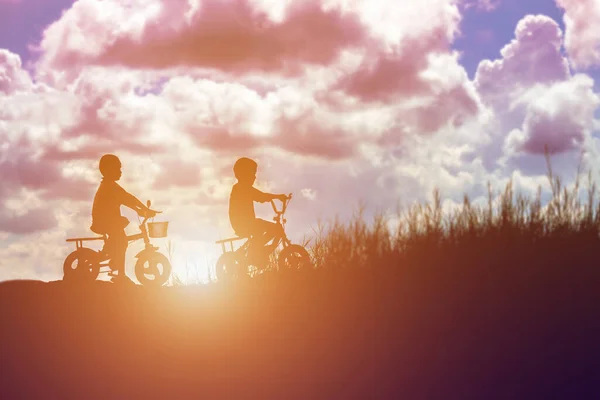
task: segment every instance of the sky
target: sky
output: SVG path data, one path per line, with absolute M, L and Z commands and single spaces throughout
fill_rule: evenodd
M 237 158 L 248 155 L 259 163 L 257 186 L 264 191 L 295 194 L 288 210 L 288 232 L 295 241 L 311 236 L 319 224 L 348 220 L 362 204 L 369 215 L 380 211 L 393 217 L 398 207 L 430 200 L 435 187 L 440 190 L 446 211 L 460 203 L 465 192 L 476 202 L 485 203 L 488 182 L 497 194 L 511 179 L 517 192 L 533 196 L 539 186 L 548 194 L 544 147 L 551 151 L 553 168 L 567 184 L 573 183 L 579 163 L 597 180 L 600 125 L 600 0 L 425 0 L 412 2 L 375 0 L 0 0 L 0 279 L 61 279 L 63 260 L 72 249 L 65 238 L 90 236 L 91 204 L 100 179 L 98 160 L 106 152 L 120 156 L 124 168 L 120 185 L 143 201 L 150 199 L 169 224 L 169 238 L 174 248 L 174 271 L 202 277 L 221 251 L 214 241 L 233 235 L 227 217 L 228 195 L 234 181 L 232 167 Z M 123 214 L 132 221 L 127 233 L 136 232 L 137 215 L 124 207 Z M 272 218 L 269 204 L 256 205 L 258 217 Z M 133 255 L 139 244 L 132 244 L 128 254 L 128 274 L 132 276 Z M 156 241 L 164 251 L 166 240 Z

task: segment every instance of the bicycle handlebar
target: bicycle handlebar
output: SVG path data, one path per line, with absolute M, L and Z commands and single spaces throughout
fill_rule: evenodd
M 271 204 L 274 211 L 277 215 L 281 215 L 286 212 L 285 211 L 287 207 L 287 205 L 291 199 L 292 197 L 292 193 L 289 193 L 285 200 L 282 201 L 283 206 L 282 207 L 281 211 L 277 209 L 274 200 L 271 200 Z
M 141 224 L 142 225 L 144 225 L 147 221 L 148 219 L 153 217 L 153 216 L 151 217 L 147 215 L 145 215 L 143 220 Z M 162 211 L 159 211 L 150 209 L 153 213 L 158 214 L 162 213 Z

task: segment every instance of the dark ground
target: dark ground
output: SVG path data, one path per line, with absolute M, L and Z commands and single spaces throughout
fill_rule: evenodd
M 600 399 L 600 269 L 595 265 L 546 267 L 494 266 L 465 268 L 449 264 L 442 268 L 422 267 L 418 273 L 408 273 L 400 268 L 319 270 L 288 277 L 269 276 L 236 284 L 162 288 L 157 291 L 139 287 L 122 288 L 101 281 L 82 288 L 61 282 L 16 281 L 0 283 L 0 399 L 88 399 L 211 398 L 344 399 L 390 398 L 417 399 Z

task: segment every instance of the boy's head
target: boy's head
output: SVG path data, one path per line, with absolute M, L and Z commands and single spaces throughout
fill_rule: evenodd
M 250 158 L 242 157 L 236 161 L 233 168 L 234 174 L 238 181 L 242 183 L 253 184 L 256 178 L 257 167 L 258 167 L 256 162 Z
M 122 174 L 121 169 L 121 163 L 118 157 L 112 154 L 106 154 L 101 157 L 99 164 L 99 168 L 102 175 L 106 179 L 115 181 L 119 180 Z

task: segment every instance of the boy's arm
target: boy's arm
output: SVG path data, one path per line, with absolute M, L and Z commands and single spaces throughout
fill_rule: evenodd
M 134 196 L 128 193 L 126 193 L 123 204 L 128 207 L 138 212 L 139 213 L 142 211 L 146 212 L 150 209 L 147 207 L 139 200 Z
M 121 190 L 120 191 L 121 203 L 135 211 L 140 215 L 144 215 L 146 213 L 150 211 L 150 209 L 134 196 L 123 189 L 123 188 L 119 186 Z
M 284 201 L 287 197 L 287 195 L 283 194 L 278 194 L 266 193 L 259 190 L 253 187 L 253 192 L 252 190 L 253 196 L 253 200 L 257 202 L 263 203 L 268 202 L 272 200 L 278 199 L 282 201 Z

